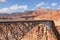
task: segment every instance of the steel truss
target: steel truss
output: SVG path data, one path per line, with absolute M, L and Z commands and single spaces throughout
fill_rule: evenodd
M 25 35 L 33 28 L 37 26 L 38 27 L 38 33 L 40 35 L 40 27 L 44 28 L 40 25 L 43 24 L 46 27 L 46 30 L 50 31 L 51 30 L 54 31 L 55 36 L 55 34 L 58 40 L 60 39 L 57 37 L 59 34 L 58 34 L 58 31 L 56 30 L 54 22 L 52 20 L 25 20 L 25 21 L 13 21 L 13 20 L 12 21 L 0 21 L 0 29 L 1 31 L 0 31 L 0 40 L 21 40 L 22 38 L 24 38 Z M 39 35 L 38 38 L 40 38 L 41 39 L 41 37 Z M 46 40 L 48 40 L 46 35 Z M 41 31 L 42 33 L 43 31 Z M 56 31 L 56 32 L 55 32 Z M 57 33 L 56 32 L 57 32 Z M 47 34 L 46 34 L 47 35 Z M 38 40 L 39 40 L 39 39 Z

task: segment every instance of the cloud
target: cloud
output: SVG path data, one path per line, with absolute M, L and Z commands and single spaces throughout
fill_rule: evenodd
M 31 10 L 36 10 L 34 8 Z
M 0 0 L 0 2 L 6 2 L 8 0 Z
M 56 3 L 52 3 L 51 6 L 56 6 L 58 4 Z
M 27 5 L 22 6 L 23 9 L 27 9 L 28 8 Z
M 60 10 L 60 6 L 59 6 L 56 8 Z
M 56 8 L 59 9 L 60 9 L 60 5 Z
M 49 9 L 51 8 L 49 7 L 44 7 Z
M 27 9 L 27 5 L 21 5 L 23 6 L 15 5 L 13 6 L 12 7 L 11 5 L 10 10 L 15 10 L 23 8 L 21 9 Z
M 46 4 L 43 2 L 41 2 L 37 4 L 36 7 L 38 7 Z
M 19 6 L 18 5 L 14 5 L 9 8 L 11 10 L 15 10 L 19 9 Z
M 10 8 L 2 8 L 1 10 L 0 8 L 0 13 L 4 13 L 10 10 L 8 9 Z
M 7 8 L 4 8 L 0 9 L 0 13 L 5 13 L 13 11 L 20 9 L 23 9 L 23 11 L 27 9 L 27 5 L 14 5 Z
M 56 8 L 59 9 L 60 11 L 60 8 Z

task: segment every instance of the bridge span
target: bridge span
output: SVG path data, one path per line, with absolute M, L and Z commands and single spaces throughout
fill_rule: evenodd
M 22 40 L 22 38 L 24 38 L 24 36 L 26 36 L 26 35 L 30 30 L 33 29 L 34 27 L 38 27 L 38 34 L 40 35 L 39 33 L 40 33 L 40 31 L 43 32 L 40 30 L 40 28 L 43 28 L 42 30 L 44 29 L 43 26 L 46 28 L 46 31 L 53 31 L 54 34 L 56 36 L 57 40 L 59 40 L 59 37 L 58 36 L 59 36 L 59 34 L 58 31 L 56 30 L 55 25 L 53 20 L 0 20 L 0 40 Z M 47 34 L 44 35 L 46 36 L 46 40 L 48 40 L 48 37 Z M 37 40 L 40 40 L 41 38 L 39 35 Z M 43 25 L 43 26 L 42 25 Z M 43 35 L 43 34 L 42 35 Z

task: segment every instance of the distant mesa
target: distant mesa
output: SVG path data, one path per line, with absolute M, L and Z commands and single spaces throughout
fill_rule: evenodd
M 33 17 L 40 18 L 53 19 L 60 19 L 60 10 L 59 9 L 57 10 L 53 10 L 45 8 L 39 8 L 33 11 L 29 11 L 19 12 L 15 12 L 10 14 L 6 13 L 0 13 L 0 17 L 10 18 L 17 17 Z

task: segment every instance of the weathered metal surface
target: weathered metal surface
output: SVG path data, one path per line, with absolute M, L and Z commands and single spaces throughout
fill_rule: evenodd
M 0 20 L 0 31 L 1 29 L 0 34 L 0 40 L 21 40 L 23 37 L 24 39 L 24 37 L 30 30 L 36 26 L 38 27 L 38 33 L 39 31 L 38 35 L 40 33 L 39 30 L 38 24 L 39 25 L 44 24 L 46 28 L 46 30 L 50 30 L 48 31 L 52 30 L 56 36 L 56 38 L 58 34 L 59 35 L 58 33 L 55 33 L 58 32 L 54 26 L 56 25 L 54 24 L 53 20 L 7 20 L 9 21 L 5 20 Z M 47 37 L 46 35 L 46 40 L 48 40 Z M 54 32 L 55 30 L 56 32 Z M 58 37 L 57 39 L 59 39 Z

